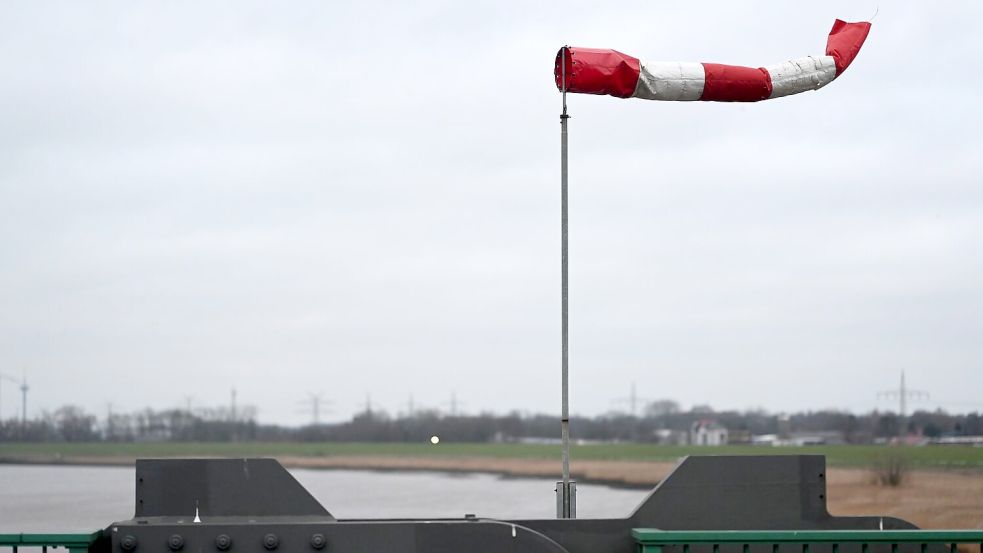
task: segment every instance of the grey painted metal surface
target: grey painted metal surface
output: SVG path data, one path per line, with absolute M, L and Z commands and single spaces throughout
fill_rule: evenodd
M 172 517 L 192 521 L 196 513 L 209 517 L 230 517 L 311 516 L 334 520 L 330 514 L 295 478 L 273 459 L 163 459 L 159 460 L 138 460 L 136 464 L 136 501 L 135 518 L 152 517 Z
M 273 459 L 150 460 L 137 462 L 137 514 L 133 519 L 112 524 L 106 533 L 112 538 L 99 553 L 316 553 L 320 552 L 455 553 L 633 553 L 635 546 L 631 533 L 633 528 L 656 528 L 666 530 L 720 530 L 737 529 L 774 530 L 887 529 L 915 528 L 905 521 L 886 517 L 832 517 L 826 509 L 825 458 L 816 456 L 720 457 L 687 457 L 628 517 L 609 519 L 496 520 L 476 518 L 413 520 L 404 519 L 336 520 Z M 196 504 L 201 522 L 193 522 Z

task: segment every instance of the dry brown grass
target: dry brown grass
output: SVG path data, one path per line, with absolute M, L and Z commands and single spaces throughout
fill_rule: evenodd
M 828 503 L 830 512 L 837 515 L 880 515 L 893 516 L 910 521 L 923 528 L 940 529 L 983 529 L 983 471 L 943 471 L 909 470 L 901 486 L 887 487 L 875 483 L 869 471 L 849 469 L 829 469 L 828 474 Z

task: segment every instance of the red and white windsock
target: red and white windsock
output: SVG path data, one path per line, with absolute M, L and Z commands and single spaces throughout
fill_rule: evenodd
M 697 62 L 645 62 L 614 50 L 565 47 L 558 52 L 554 69 L 557 88 L 563 91 L 565 62 L 565 83 L 567 92 L 607 95 L 623 98 L 640 98 L 653 100 L 751 102 L 780 97 L 821 88 L 843 73 L 857 55 L 870 30 L 870 22 L 849 23 L 837 19 L 829 35 L 825 55 L 804 57 L 769 66 L 756 68 Z

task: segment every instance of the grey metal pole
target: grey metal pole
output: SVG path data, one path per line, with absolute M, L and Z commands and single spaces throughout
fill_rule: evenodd
M 568 264 L 569 260 L 568 249 L 568 118 L 566 99 L 566 75 L 567 71 L 566 62 L 569 47 L 565 46 L 561 52 L 561 76 L 562 112 L 560 117 L 561 127 L 561 332 L 562 336 L 561 371 L 562 404 L 561 412 L 562 468 L 562 479 L 558 509 L 558 518 L 575 518 L 574 498 L 572 498 L 570 476 L 569 397 L 568 384 L 569 325 L 568 320 Z

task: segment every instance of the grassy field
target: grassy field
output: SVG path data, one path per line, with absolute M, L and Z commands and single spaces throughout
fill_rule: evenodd
M 559 459 L 560 451 L 557 445 L 444 443 L 435 446 L 428 443 L 313 443 L 279 442 L 193 443 L 0 443 L 0 459 L 9 460 L 34 457 L 180 457 L 198 456 L 219 457 L 276 456 L 313 457 L 349 456 L 452 457 L 486 457 L 504 459 Z M 669 446 L 643 444 L 574 445 L 572 452 L 573 459 L 629 461 L 673 461 L 685 455 L 755 455 L 812 454 L 826 455 L 829 466 L 854 467 L 870 466 L 880 455 L 902 454 L 912 467 L 933 468 L 983 468 L 983 448 L 947 446 L 905 447 L 869 446 L 818 446 L 796 447 L 727 446 L 717 447 Z

